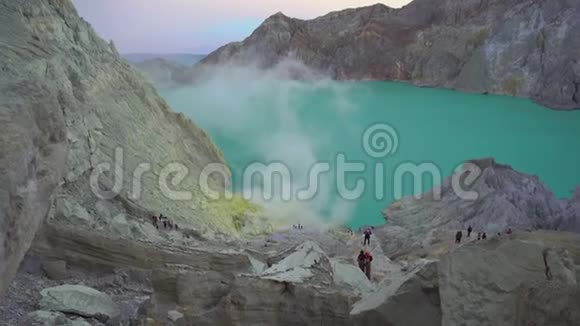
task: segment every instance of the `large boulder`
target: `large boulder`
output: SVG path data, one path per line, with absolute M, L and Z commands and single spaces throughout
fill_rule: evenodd
M 314 242 L 308 241 L 299 245 L 290 247 L 278 261 L 261 273 L 249 266 L 246 271 L 220 270 L 183 271 L 172 277 L 170 272 L 160 272 L 158 276 L 154 277 L 155 299 L 159 307 L 175 305 L 184 316 L 180 321 L 188 325 L 333 325 L 351 325 L 349 314 L 351 291 L 344 291 L 348 286 L 337 286 L 333 284 L 333 270 L 329 259 L 321 248 Z
M 318 277 L 326 280 L 330 277 L 331 269 L 330 261 L 325 252 L 315 242 L 308 241 L 295 248 L 293 252 L 283 259 L 260 274 L 260 278 L 283 282 L 300 283 L 304 282 L 314 277 Z
M 58 287 L 48 288 L 41 291 L 42 298 L 39 305 L 44 310 L 68 313 L 97 319 L 103 322 L 114 322 L 120 315 L 120 311 L 118 307 L 108 295 L 92 288 L 80 285 L 63 285 Z
M 374 288 L 369 280 L 363 272 L 358 266 L 338 260 L 332 260 L 333 279 L 335 284 L 339 286 L 346 287 L 354 291 L 358 295 L 366 293 L 372 292 Z
M 439 270 L 441 306 L 443 314 L 443 325 L 523 325 L 516 322 L 523 316 L 514 312 L 528 312 L 548 299 L 551 294 L 542 295 L 542 289 L 548 289 L 556 284 L 567 289 L 565 298 L 553 304 L 556 309 L 578 312 L 579 308 L 572 304 L 577 286 L 574 265 L 571 258 L 565 251 L 557 250 L 547 247 L 538 236 L 535 240 L 524 240 L 498 237 L 475 245 L 467 245 L 442 259 Z M 565 321 L 569 314 L 553 320 L 554 314 L 550 314 L 544 309 L 538 313 L 552 323 L 556 320 Z
M 406 275 L 398 278 L 385 280 L 375 292 L 367 295 L 354 305 L 350 313 L 355 325 L 376 325 L 380 324 L 398 326 L 441 326 L 441 311 L 439 295 L 438 263 L 433 261 L 420 264 Z

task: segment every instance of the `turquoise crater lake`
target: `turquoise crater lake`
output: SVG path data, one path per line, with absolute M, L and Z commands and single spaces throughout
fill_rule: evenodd
M 384 223 L 381 211 L 394 199 L 394 172 L 401 163 L 433 162 L 439 168 L 443 177 L 447 177 L 463 160 L 492 156 L 499 162 L 507 164 L 522 172 L 537 175 L 561 198 L 569 197 L 573 189 L 580 184 L 580 111 L 568 112 L 549 110 L 525 99 L 498 96 L 469 94 L 448 90 L 419 88 L 404 84 L 385 82 L 307 82 L 283 81 L 261 76 L 249 78 L 233 74 L 190 87 L 163 91 L 162 95 L 175 110 L 186 114 L 207 131 L 224 154 L 234 174 L 234 186 L 239 191 L 243 184 L 242 173 L 253 162 L 279 162 L 288 166 L 292 173 L 293 192 L 306 187 L 310 169 L 318 162 L 327 162 L 332 170 L 321 177 L 315 198 L 307 201 L 306 207 L 316 215 L 329 220 L 333 218 L 354 227 L 362 225 Z M 391 155 L 375 158 L 366 152 L 362 140 L 366 129 L 378 123 L 387 124 L 395 129 L 398 146 Z M 366 172 L 347 174 L 346 183 L 352 190 L 357 179 L 364 179 L 366 186 L 360 199 L 351 200 L 342 198 L 337 189 L 336 181 L 337 155 L 343 155 L 347 160 L 366 164 Z M 403 191 L 407 195 L 420 190 L 413 189 L 411 180 L 404 178 Z M 374 172 L 378 163 L 384 164 L 383 177 Z M 433 180 L 428 179 L 423 183 L 426 189 L 432 186 Z M 301 218 L 302 211 L 292 211 L 298 222 Z M 383 189 L 383 199 L 376 195 L 379 188 Z M 384 180 L 384 189 L 380 184 L 377 179 Z

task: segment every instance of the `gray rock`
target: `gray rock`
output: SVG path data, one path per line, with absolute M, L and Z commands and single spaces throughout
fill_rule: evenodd
M 220 273 L 212 271 L 184 273 L 178 276 L 176 284 L 177 303 L 182 306 L 190 307 L 195 312 L 202 312 L 218 304 L 230 291 L 234 279 L 233 275 L 226 273 Z
M 294 19 L 278 13 L 268 18 L 245 40 L 223 46 L 206 57 L 190 74 L 197 75 L 211 65 L 228 63 L 239 64 L 253 64 L 265 68 L 275 68 L 289 59 L 300 61 L 310 68 L 338 79 L 403 81 L 422 86 L 445 87 L 481 93 L 506 94 L 531 98 L 549 107 L 561 109 L 580 109 L 580 64 L 576 61 L 580 43 L 576 35 L 580 34 L 580 4 L 574 1 L 511 0 L 501 1 L 486 1 L 416 0 L 400 9 L 392 9 L 381 4 L 336 12 L 311 20 Z M 287 75 L 292 78 L 293 71 L 286 67 Z
M 426 325 L 441 326 L 441 311 L 439 293 L 439 283 L 437 262 L 427 262 L 413 271 L 399 278 L 393 279 L 382 283 L 376 292 L 367 295 L 354 305 L 350 315 L 356 325 L 377 325 L 381 324 L 399 326 L 421 326 Z
M 34 326 L 58 326 L 67 325 L 67 320 L 66 316 L 62 313 L 58 312 L 47 311 L 43 311 L 39 310 L 41 311 L 36 311 L 29 314 L 27 321 L 27 325 Z
M 512 240 L 504 237 L 474 245 L 466 246 L 456 251 L 442 260 L 439 267 L 441 304 L 443 315 L 443 325 L 506 325 L 517 325 L 518 315 L 513 313 L 518 309 L 529 309 L 530 305 L 537 305 L 542 296 L 535 297 L 525 289 L 533 288 L 535 284 L 558 283 L 570 290 L 576 287 L 575 274 L 568 268 L 572 267 L 566 258 L 553 251 L 548 259 L 544 259 L 547 249 L 541 241 Z M 578 313 L 579 307 L 568 306 L 567 308 Z M 522 307 L 521 299 L 529 301 Z M 562 316 L 560 320 L 565 320 L 568 316 Z M 522 298 L 522 291 L 526 295 Z
M 181 313 L 175 310 L 170 310 L 167 315 L 168 319 L 175 323 L 176 323 L 180 320 L 183 319 L 184 315 Z
M 76 318 L 70 319 L 64 314 L 60 312 L 46 311 L 39 310 L 31 313 L 27 316 L 26 325 L 29 326 L 91 326 L 91 324 L 82 318 Z
M 260 276 L 262 278 L 281 282 L 300 283 L 304 282 L 315 275 L 319 271 L 331 271 L 329 259 L 321 248 L 314 242 L 308 241 L 298 246 L 292 253 L 276 264 L 264 271 Z
M 572 326 L 577 324 L 580 319 L 580 310 L 577 305 L 580 301 L 580 288 L 576 287 L 570 287 L 565 284 L 556 282 L 540 282 L 527 286 L 521 287 L 515 315 L 516 322 L 512 325 L 521 326 Z
M 266 264 L 259 260 L 255 258 L 250 255 L 248 255 L 248 257 L 252 266 L 252 272 L 255 274 L 260 274 L 264 272 L 266 270 L 267 266 Z
M 338 261 L 331 261 L 332 265 L 334 283 L 340 286 L 344 286 L 348 287 L 352 289 L 358 294 L 368 293 L 373 291 L 374 288 L 372 287 L 371 283 L 361 269 L 357 266 L 351 264 L 345 263 Z
M 64 312 L 97 319 L 103 322 L 113 322 L 119 317 L 120 312 L 117 306 L 108 295 L 94 289 L 80 285 L 63 285 L 61 286 L 45 289 L 41 291 L 42 298 L 39 304 L 42 309 L 47 310 Z
M 75 319 L 69 319 L 68 322 L 67 326 L 92 326 L 89 322 L 81 318 L 77 318 Z
M 66 261 L 60 260 L 50 260 L 46 259 L 42 261 L 42 268 L 45 273 L 50 279 L 57 280 L 62 280 L 68 277 Z
M 312 284 L 280 282 L 256 277 L 238 277 L 234 283 L 228 296 L 222 301 L 221 305 L 201 315 L 193 316 L 191 324 L 198 325 L 232 324 L 237 325 L 335 325 L 353 325 L 348 315 L 349 307 L 349 299 L 331 287 L 326 287 L 319 283 Z

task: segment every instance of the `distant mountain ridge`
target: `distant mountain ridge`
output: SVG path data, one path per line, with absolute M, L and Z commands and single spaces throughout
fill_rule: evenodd
M 200 62 L 204 65 L 231 63 L 244 65 L 252 63 L 268 70 L 287 58 L 299 60 L 311 68 L 339 80 L 388 80 L 408 82 L 419 86 L 442 87 L 472 92 L 510 95 L 530 98 L 546 106 L 557 109 L 580 109 L 580 57 L 580 1 L 502 0 L 416 0 L 401 9 L 393 9 L 381 4 L 331 13 L 312 20 L 300 20 L 278 13 L 268 18 L 245 40 L 228 44 L 211 53 Z
M 139 64 L 148 61 L 158 59 L 162 59 L 173 63 L 190 66 L 203 59 L 207 55 L 201 54 L 179 53 L 160 54 L 158 53 L 128 53 L 121 56 L 133 64 Z

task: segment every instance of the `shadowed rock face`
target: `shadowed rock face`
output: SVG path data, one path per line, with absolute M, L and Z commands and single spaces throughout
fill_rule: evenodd
M 102 41 L 87 23 L 79 17 L 70 1 L 25 0 L 9 0 L 0 2 L 0 265 L 0 294 L 4 290 L 29 246 L 38 227 L 48 214 L 67 223 L 84 224 L 93 227 L 110 205 L 118 207 L 117 214 L 159 212 L 196 224 L 203 224 L 203 202 L 197 182 L 200 171 L 209 163 L 223 163 L 222 156 L 203 131 L 182 115 L 174 113 L 145 79 L 120 58 L 113 45 Z M 170 162 L 178 162 L 187 167 L 190 176 L 180 185 L 194 193 L 190 201 L 170 202 L 159 190 L 159 176 L 163 167 Z M 94 183 L 102 189 L 115 189 L 116 193 L 104 200 L 108 205 L 98 205 L 99 199 L 92 190 L 90 175 L 102 167 L 106 169 Z M 136 166 L 147 162 L 150 171 L 135 179 Z M 214 176 L 209 183 L 217 189 L 224 188 L 224 180 Z M 49 211 L 51 200 L 56 198 L 60 201 Z M 224 170 L 227 180 L 230 172 Z M 62 216 L 75 216 L 68 220 Z M 115 164 L 121 168 L 115 172 Z
M 485 232 L 491 235 L 504 231 L 509 228 L 529 230 L 544 229 L 553 229 L 565 220 L 571 223 L 580 217 L 567 217 L 562 203 L 554 197 L 552 193 L 537 177 L 518 172 L 506 165 L 496 163 L 493 159 L 482 159 L 467 162 L 461 171 L 444 181 L 440 188 L 436 188 L 422 195 L 420 199 L 409 197 L 395 202 L 385 209 L 384 216 L 389 221 L 388 225 L 378 228 L 375 232 L 385 239 L 383 249 L 388 257 L 395 258 L 408 254 L 420 255 L 424 253 L 440 250 L 440 254 L 447 252 L 457 230 L 464 230 L 464 241 L 474 240 L 479 232 Z M 466 229 L 472 225 L 474 232 L 470 238 L 466 238 Z
M 300 60 L 313 69 L 329 74 L 337 79 L 367 79 L 405 81 L 422 86 L 443 87 L 481 93 L 505 94 L 531 98 L 549 107 L 561 109 L 580 109 L 580 65 L 577 54 L 580 48 L 580 3 L 575 1 L 507 0 L 503 1 L 489 0 L 417 0 L 400 9 L 392 9 L 380 4 L 373 6 L 336 12 L 308 21 L 290 18 L 280 13 L 271 16 L 244 41 L 229 44 L 215 51 L 203 60 L 203 64 L 240 63 L 253 63 L 268 69 L 288 57 Z

